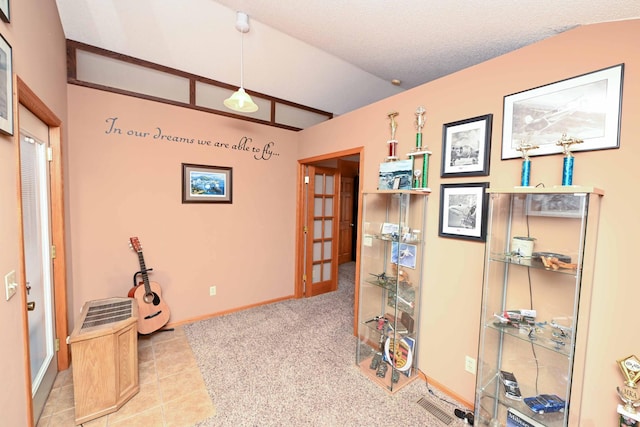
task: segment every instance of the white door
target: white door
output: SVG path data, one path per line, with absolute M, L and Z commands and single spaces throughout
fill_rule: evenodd
M 54 312 L 50 215 L 48 152 L 48 127 L 22 106 L 19 111 L 20 115 L 20 156 L 22 213 L 24 242 L 24 250 L 26 277 L 29 333 L 29 344 L 34 420 L 38 420 L 57 374 L 57 361 L 55 343 L 55 322 Z

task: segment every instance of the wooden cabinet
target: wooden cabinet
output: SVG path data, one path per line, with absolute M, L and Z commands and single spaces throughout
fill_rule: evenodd
M 108 299 L 91 301 L 83 306 L 81 316 L 69 338 L 71 348 L 75 406 L 75 423 L 80 424 L 116 411 L 139 391 L 137 336 L 137 324 L 138 310 L 136 301 L 131 298 L 112 298 Z

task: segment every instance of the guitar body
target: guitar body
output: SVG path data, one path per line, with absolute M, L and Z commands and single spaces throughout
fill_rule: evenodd
M 162 298 L 162 292 L 160 286 L 156 282 L 149 282 L 148 273 L 151 269 L 146 269 L 141 245 L 137 237 L 132 237 L 130 240 L 130 246 L 138 255 L 143 281 L 128 292 L 128 296 L 135 299 L 138 304 L 138 333 L 143 334 L 149 334 L 163 327 L 169 321 L 170 315 L 170 311 L 168 306 Z
M 162 298 L 162 292 L 159 284 L 155 282 L 149 282 L 149 288 L 150 292 L 148 294 L 144 283 L 132 289 L 133 295 L 129 295 L 136 300 L 138 304 L 138 311 L 139 315 L 138 322 L 138 332 L 141 334 L 149 334 L 163 327 L 169 321 L 170 315 L 170 310 L 167 304 Z

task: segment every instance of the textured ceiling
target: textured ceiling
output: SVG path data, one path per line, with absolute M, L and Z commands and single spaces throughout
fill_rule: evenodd
M 640 17 L 640 2 L 636 0 L 487 0 L 483 1 L 455 0 L 216 0 L 56 0 L 67 38 L 129 55 L 235 85 L 240 84 L 240 34 L 235 28 L 236 10 L 249 14 L 251 29 L 244 37 L 244 84 L 247 89 L 328 111 L 341 114 L 554 35 L 579 25 Z M 402 82 L 399 87 L 391 85 L 392 78 Z

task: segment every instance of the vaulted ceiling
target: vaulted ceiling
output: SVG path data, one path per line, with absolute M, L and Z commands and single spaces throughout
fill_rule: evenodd
M 276 0 L 56 0 L 66 38 L 239 86 L 241 41 L 243 36 L 245 88 L 326 111 L 341 114 L 554 35 L 580 25 L 640 17 L 640 3 L 636 0 L 484 0 Z M 242 36 L 235 28 L 237 10 L 249 14 L 250 32 Z M 567 61 L 574 55 L 589 54 L 586 46 L 584 52 L 567 52 Z M 400 80 L 400 86 L 391 84 L 392 79 Z

